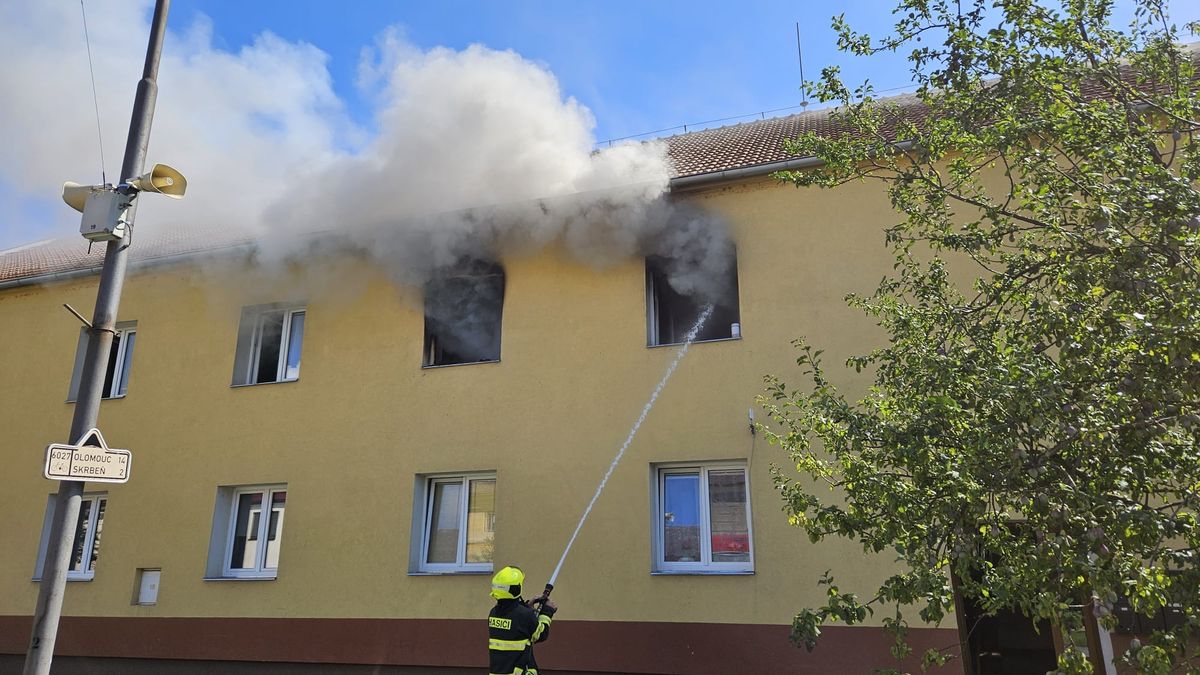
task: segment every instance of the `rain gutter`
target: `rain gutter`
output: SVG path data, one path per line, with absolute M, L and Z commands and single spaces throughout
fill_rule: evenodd
M 672 192 L 706 187 L 716 184 L 757 177 L 781 171 L 799 170 L 820 166 L 825 163 L 814 155 L 720 171 L 684 176 L 670 179 L 669 185 Z M 892 144 L 895 152 L 903 152 L 913 148 L 913 141 L 905 141 Z
M 815 157 L 805 157 L 713 172 L 678 177 L 670 179 L 669 184 L 671 191 L 677 191 L 705 187 L 715 184 L 762 176 L 779 171 L 796 170 L 815 167 L 821 165 L 823 161 Z
M 99 274 L 102 266 L 95 265 L 89 267 L 46 273 L 0 281 L 0 290 L 45 284 L 76 279 Z M 254 243 L 232 245 L 217 249 L 200 250 L 148 258 L 128 263 L 131 269 L 140 269 L 172 264 L 192 259 L 235 252 L 241 249 L 252 250 Z

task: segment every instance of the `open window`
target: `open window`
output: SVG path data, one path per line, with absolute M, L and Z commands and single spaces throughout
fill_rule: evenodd
M 135 343 L 137 334 L 137 321 L 117 323 L 108 357 L 102 394 L 103 399 L 123 398 L 127 393 Z M 89 335 L 86 329 L 81 329 L 67 401 L 74 402 L 78 396 Z
M 82 497 L 79 513 L 77 518 L 67 574 L 67 580 L 90 580 L 94 578 L 96 564 L 99 558 L 99 552 L 107 500 L 107 494 L 86 494 Z M 40 580 L 43 574 L 49 543 L 50 532 L 57 506 L 56 495 L 49 495 L 35 569 L 34 578 Z
M 299 376 L 306 312 L 302 305 L 290 304 L 272 304 L 247 307 L 243 309 L 240 324 L 233 381 L 233 386 L 258 384 L 298 380 Z
M 467 259 L 439 273 L 424 286 L 425 332 L 422 366 L 428 367 L 496 361 L 500 359 L 501 326 L 505 286 L 505 273 L 499 265 L 485 261 Z
M 740 337 L 740 317 L 736 257 L 734 250 L 730 248 L 730 257 L 720 270 L 706 274 L 694 269 L 689 269 L 681 262 L 667 257 L 651 256 L 646 259 L 647 345 L 652 346 L 678 344 L 684 342 L 688 333 L 708 304 L 713 304 L 713 312 L 697 334 L 696 341 L 731 339 Z

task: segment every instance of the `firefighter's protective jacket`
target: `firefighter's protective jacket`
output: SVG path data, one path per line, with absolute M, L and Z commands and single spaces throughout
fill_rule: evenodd
M 537 675 L 537 667 L 533 654 L 533 644 L 547 640 L 554 610 L 548 607 L 543 607 L 540 615 L 519 600 L 501 599 L 489 613 L 489 650 L 491 675 Z

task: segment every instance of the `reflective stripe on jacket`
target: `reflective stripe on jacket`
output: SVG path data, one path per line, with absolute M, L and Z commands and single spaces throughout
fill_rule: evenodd
M 499 600 L 489 615 L 489 641 L 490 675 L 537 675 L 537 667 L 533 654 L 533 644 L 548 639 L 552 613 L 539 614 L 518 600 Z

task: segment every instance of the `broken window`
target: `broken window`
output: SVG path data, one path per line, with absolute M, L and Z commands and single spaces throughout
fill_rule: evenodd
M 678 260 L 659 256 L 646 257 L 647 345 L 652 346 L 678 344 L 684 342 L 688 333 L 708 304 L 713 304 L 713 312 L 697 334 L 696 341 L 728 339 L 740 337 L 740 313 L 739 309 L 736 255 L 730 247 L 730 254 L 719 270 L 705 270 L 692 268 Z
M 243 310 L 239 333 L 233 382 L 233 386 L 298 380 L 306 312 L 303 306 L 274 304 L 248 307 Z
M 505 285 L 505 273 L 498 264 L 468 259 L 438 274 L 425 285 L 425 329 L 423 363 L 424 367 L 495 361 L 500 360 L 501 324 Z

